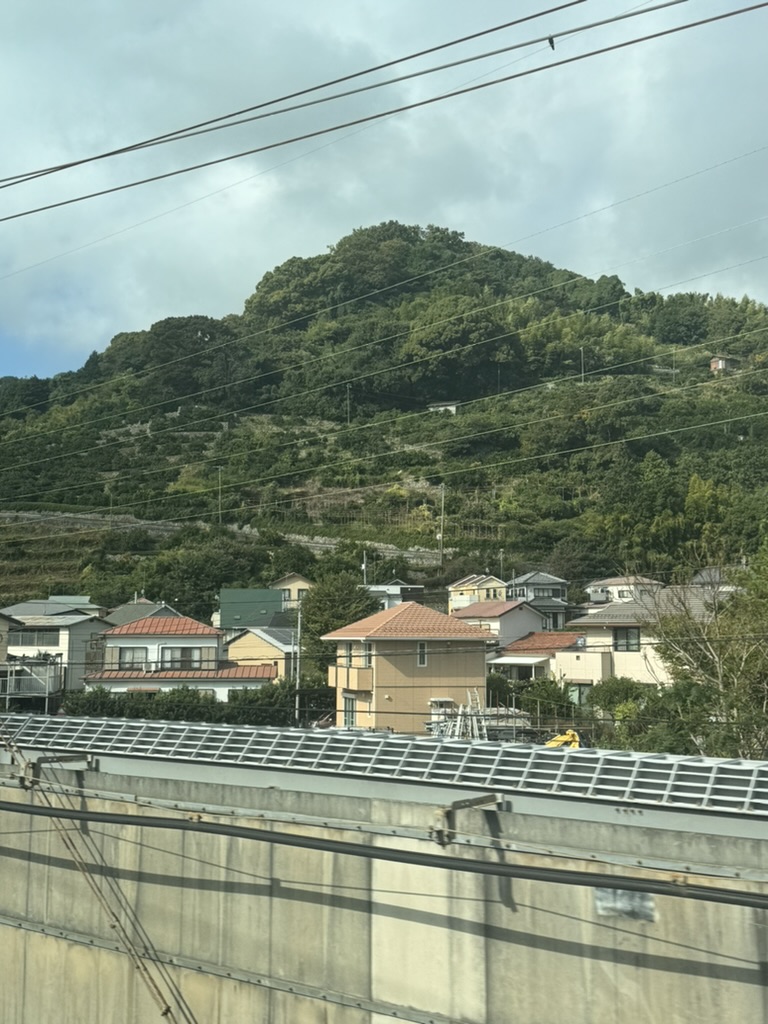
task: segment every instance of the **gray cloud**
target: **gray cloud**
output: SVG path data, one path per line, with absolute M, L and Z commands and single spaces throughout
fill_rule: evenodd
M 765 262 L 717 272 L 768 253 L 768 220 L 726 232 L 706 241 L 683 243 L 762 216 L 768 150 L 569 225 L 562 222 L 763 145 L 759 100 L 768 92 L 762 46 L 768 13 L 760 12 L 532 76 L 370 125 L 0 226 L 0 333 L 6 373 L 46 375 L 77 367 L 119 331 L 142 329 L 163 316 L 237 311 L 264 272 L 292 255 L 312 255 L 356 227 L 388 219 L 445 225 L 489 244 L 507 244 L 581 273 L 618 273 L 630 287 L 659 288 L 703 274 L 699 282 L 682 287 L 768 299 Z M 144 0 L 118 8 L 95 0 L 64 6 L 54 0 L 11 0 L 0 9 L 0 90 L 11 99 L 0 112 L 0 177 L 70 159 L 236 109 L 511 18 L 509 4 L 488 0 L 479 8 L 452 0 L 390 1 L 386 6 L 339 0 L 329 5 L 300 0 L 280 6 Z M 498 77 L 637 35 L 732 9 L 725 0 L 701 0 L 573 39 L 530 55 L 516 54 L 342 101 L 0 191 L 0 215 L 251 147 L 462 85 L 481 76 Z M 610 0 L 594 0 L 559 15 L 461 48 L 467 54 L 617 13 Z M 529 0 L 514 7 L 519 15 L 545 6 Z

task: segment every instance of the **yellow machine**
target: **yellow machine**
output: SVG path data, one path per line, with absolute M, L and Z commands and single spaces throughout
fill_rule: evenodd
M 572 729 L 568 729 L 563 733 L 554 737 L 544 744 L 548 747 L 555 747 L 577 749 L 580 747 L 580 738 L 578 733 Z

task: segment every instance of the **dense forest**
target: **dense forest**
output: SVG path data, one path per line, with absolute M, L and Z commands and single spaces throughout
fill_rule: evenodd
M 112 604 L 138 591 L 176 601 L 191 615 L 222 585 L 259 585 L 289 569 L 312 570 L 314 556 L 284 539 L 286 534 L 334 536 L 350 541 L 339 557 L 345 570 L 357 559 L 352 543 L 384 539 L 399 546 L 445 547 L 444 574 L 471 565 L 503 572 L 542 567 L 579 584 L 599 574 L 634 568 L 667 580 L 702 565 L 749 561 L 761 544 L 768 485 L 767 308 L 756 301 L 701 294 L 628 293 L 616 276 L 593 281 L 537 259 L 467 241 L 456 231 L 388 223 L 354 231 L 321 256 L 291 259 L 263 277 L 239 313 L 217 320 L 201 314 L 169 318 L 139 332 L 119 334 L 75 371 L 48 378 L 0 378 L 0 583 L 4 602 L 66 588 Z M 55 519 L 32 526 L 11 514 L 26 511 L 98 515 L 110 527 L 55 530 Z M 162 538 L 141 524 L 180 526 Z M 710 359 L 727 360 L 728 372 L 711 372 Z M 451 403 L 455 413 L 429 411 L 436 403 Z

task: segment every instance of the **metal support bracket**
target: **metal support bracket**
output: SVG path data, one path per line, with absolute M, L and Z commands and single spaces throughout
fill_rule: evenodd
M 31 760 L 27 760 L 21 767 L 18 777 L 23 788 L 31 788 L 40 782 L 42 768 L 47 764 L 66 764 L 79 763 L 83 770 L 91 768 L 93 764 L 93 755 L 82 753 L 72 753 L 70 754 L 61 754 L 41 755 Z
M 503 803 L 503 798 L 499 794 L 489 793 L 473 798 L 467 798 L 455 801 L 449 805 L 437 808 L 433 816 L 433 823 L 429 831 L 430 838 L 434 840 L 439 846 L 446 846 L 455 840 L 455 812 L 463 809 L 489 807 L 497 808 Z

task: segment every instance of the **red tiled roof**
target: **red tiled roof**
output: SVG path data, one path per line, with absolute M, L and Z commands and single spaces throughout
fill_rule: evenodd
M 487 641 L 489 637 L 486 631 L 414 602 L 403 602 L 326 634 L 322 640 L 364 640 L 380 638 L 399 639 L 450 639 L 459 638 Z
M 265 679 L 275 679 L 278 673 L 277 667 L 271 664 L 261 664 L 254 666 L 232 665 L 216 669 L 166 669 L 146 672 L 134 669 L 108 669 L 86 675 L 88 682 L 125 680 L 147 682 L 173 679 L 177 681 L 187 682 Z
M 452 617 L 461 619 L 482 618 L 495 618 L 526 605 L 522 599 L 512 601 L 490 601 L 476 602 L 452 612 Z
M 545 655 L 569 648 L 576 645 L 579 640 L 583 638 L 584 634 L 573 632 L 530 632 L 525 636 L 509 644 L 503 649 L 502 654 L 538 654 Z
M 105 631 L 102 635 L 106 637 L 131 635 L 136 636 L 218 636 L 223 635 L 222 631 L 211 626 L 185 616 L 160 616 L 154 615 L 144 617 L 115 627 Z

